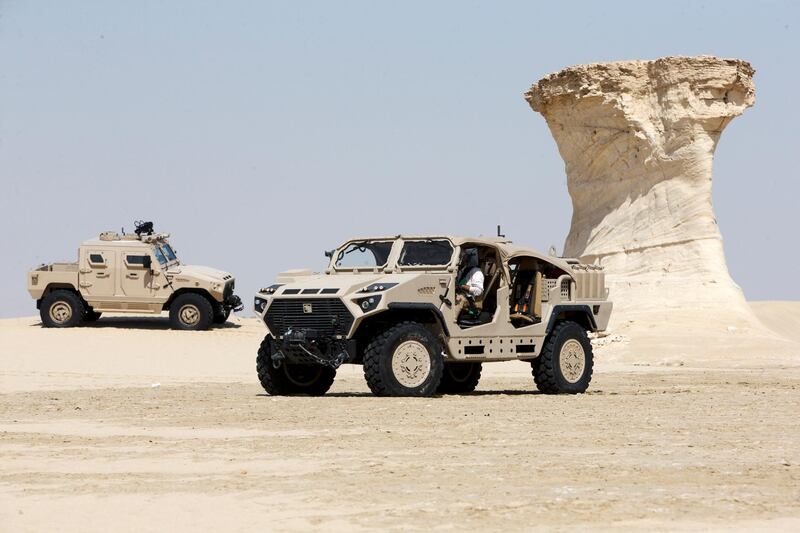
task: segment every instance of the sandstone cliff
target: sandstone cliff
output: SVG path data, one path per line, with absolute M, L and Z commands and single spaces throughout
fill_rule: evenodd
M 530 106 L 544 116 L 565 162 L 568 190 L 573 202 L 572 223 L 563 254 L 606 266 L 617 310 L 723 308 L 749 322 L 750 311 L 738 286 L 732 281 L 726 266 L 720 234 L 712 208 L 712 165 L 714 152 L 722 132 L 732 119 L 754 104 L 753 69 L 746 61 L 705 56 L 697 57 L 668 57 L 652 61 L 629 61 L 573 66 L 541 79 L 524 95 Z

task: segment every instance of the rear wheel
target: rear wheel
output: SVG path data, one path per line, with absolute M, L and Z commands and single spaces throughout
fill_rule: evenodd
M 262 343 L 257 355 L 256 366 L 260 383 L 266 392 L 271 395 L 301 395 L 320 396 L 326 393 L 332 385 L 336 374 L 336 369 L 320 365 L 303 365 L 289 364 L 283 361 L 276 367 L 271 356 L 271 339 L 268 335 Z
M 441 380 L 444 367 L 440 344 L 434 334 L 422 325 L 414 322 L 403 322 L 377 335 L 367 346 L 364 356 L 364 371 L 367 382 L 373 393 L 380 396 L 430 396 L 435 394 Z
M 71 291 L 65 290 L 54 290 L 44 297 L 40 306 L 40 315 L 43 326 L 48 327 L 63 328 L 79 326 L 85 316 L 86 310 L 82 300 L 79 295 Z
M 542 392 L 548 394 L 556 394 L 560 393 L 575 394 L 585 392 L 591 380 L 593 368 L 593 353 L 591 344 L 585 329 L 576 323 L 568 321 L 557 324 L 547 339 L 540 355 L 531 362 L 534 380 L 538 389 Z
M 473 392 L 477 386 L 480 379 L 482 368 L 482 364 L 477 361 L 472 363 L 445 363 L 444 368 L 443 375 L 437 392 L 445 394 Z
M 210 302 L 202 295 L 194 293 L 186 293 L 177 297 L 170 306 L 169 316 L 172 327 L 176 329 L 187 330 L 205 330 L 209 328 L 213 320 L 213 309 Z

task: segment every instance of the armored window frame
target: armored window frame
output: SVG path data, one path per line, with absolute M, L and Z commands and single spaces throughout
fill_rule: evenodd
M 338 248 L 332 258 L 331 263 L 332 268 L 337 271 L 351 271 L 355 270 L 362 271 L 371 271 L 383 269 L 388 265 L 394 249 L 395 241 L 390 239 L 369 239 L 361 241 L 350 241 Z M 338 264 L 350 249 L 358 249 L 364 245 L 372 246 L 375 245 L 388 245 L 388 250 L 383 264 L 355 266 L 343 266 Z M 377 264 L 377 257 L 375 257 L 376 261 Z
M 450 240 L 444 239 L 409 239 L 404 240 L 398 256 L 397 263 L 398 267 L 405 269 L 419 269 L 436 268 L 434 269 L 446 268 L 452 264 L 455 248 Z M 404 255 L 407 251 L 409 245 L 428 244 L 432 243 L 439 244 L 449 247 L 449 255 L 445 261 L 440 263 L 408 263 L 404 262 Z
M 125 253 L 125 262 L 128 267 L 144 268 L 145 257 L 148 257 L 148 254 L 132 253 Z
M 100 253 L 89 253 L 87 261 L 90 265 L 95 266 L 105 266 L 106 262 L 104 256 Z

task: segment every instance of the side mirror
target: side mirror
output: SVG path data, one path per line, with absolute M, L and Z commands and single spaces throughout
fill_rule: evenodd
M 152 269 L 152 259 L 149 255 L 145 255 L 143 259 L 143 267 L 147 269 Z
M 332 259 L 334 251 L 335 250 L 326 250 L 325 252 L 324 250 L 324 254 L 328 259 Z

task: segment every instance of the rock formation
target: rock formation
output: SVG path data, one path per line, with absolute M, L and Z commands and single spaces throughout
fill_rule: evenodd
M 541 79 L 524 95 L 530 106 L 544 116 L 565 162 L 568 188 L 573 204 L 572 225 L 563 250 L 565 255 L 605 265 L 617 309 L 632 311 L 647 309 L 722 309 L 747 321 L 751 313 L 738 286 L 732 281 L 726 266 L 720 234 L 712 208 L 712 158 L 721 133 L 732 119 L 754 104 L 753 69 L 746 61 L 705 57 L 668 57 L 652 61 L 629 61 L 573 66 Z

